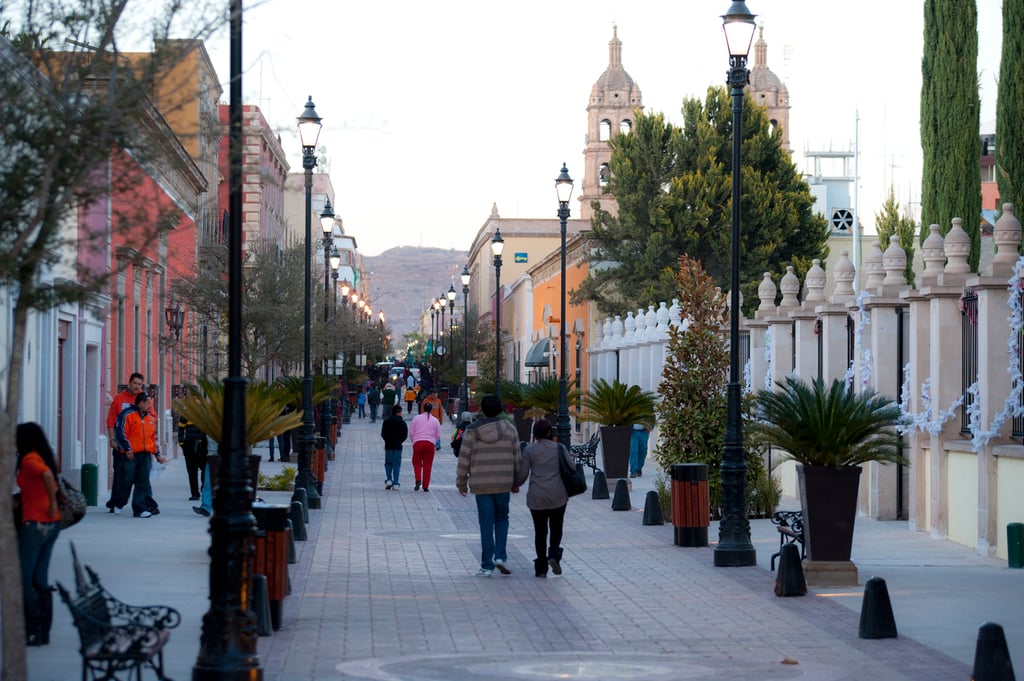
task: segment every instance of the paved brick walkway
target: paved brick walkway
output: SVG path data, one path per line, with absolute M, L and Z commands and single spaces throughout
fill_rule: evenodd
M 571 500 L 566 517 L 564 575 L 537 580 L 532 574 L 532 525 L 523 494 L 513 497 L 509 550 L 511 576 L 473 577 L 479 558 L 475 503 L 454 490 L 455 459 L 446 444 L 436 457 L 430 493 L 414 492 L 410 446 L 403 463 L 401 492 L 385 491 L 380 426 L 366 421 L 346 425 L 338 455 L 328 472 L 322 511 L 311 511 L 308 541 L 297 543 L 298 564 L 290 566 L 293 593 L 285 599 L 282 629 L 258 642 L 265 679 L 537 680 L 562 678 L 631 680 L 690 679 L 936 680 L 969 678 L 977 626 L 989 619 L 1005 626 L 1013 655 L 1024 646 L 1024 573 L 946 542 L 906 530 L 906 523 L 881 523 L 859 518 L 855 554 L 862 581 L 873 574 L 887 578 L 901 638 L 870 641 L 857 638 L 862 587 L 820 592 L 801 598 L 776 598 L 767 562 L 778 541 L 768 521 L 751 522 L 759 566 L 748 568 L 713 568 L 713 549 L 683 549 L 672 545 L 672 526 L 644 527 L 641 510 L 655 467 L 634 483 L 632 512 L 612 512 L 610 500 L 591 500 L 589 494 Z M 167 603 L 181 609 L 184 619 L 168 647 L 168 673 L 177 680 L 188 679 L 197 654 L 201 618 L 207 608 L 207 523 L 190 511 L 182 462 L 175 460 L 155 487 L 164 512 L 149 520 L 115 517 L 92 508 L 84 522 L 64 533 L 55 555 L 51 578 L 71 582 L 67 540 L 75 541 L 82 559 L 96 567 L 109 589 L 126 601 Z M 63 603 L 57 603 L 52 646 L 29 650 L 31 679 L 66 679 L 78 676 L 77 639 Z M 288 500 L 288 493 L 260 493 L 267 501 Z

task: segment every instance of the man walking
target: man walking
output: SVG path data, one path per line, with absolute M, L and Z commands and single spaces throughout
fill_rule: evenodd
M 130 481 L 126 483 L 121 469 L 125 459 L 123 450 L 119 446 L 115 433 L 116 422 L 121 412 L 134 407 L 136 396 L 144 391 L 144 377 L 141 373 L 135 372 L 130 375 L 128 387 L 114 396 L 108 411 L 106 422 L 108 439 L 112 452 L 113 475 L 110 498 L 106 503 L 109 513 L 115 513 L 115 499 L 127 498 L 130 487 Z
M 481 536 L 481 566 L 476 576 L 490 577 L 496 567 L 502 574 L 510 574 L 507 564 L 507 545 L 510 493 L 519 491 L 515 485 L 520 465 L 520 445 L 517 431 L 513 425 L 501 417 L 502 407 L 500 400 L 496 395 L 486 395 L 481 402 L 481 410 L 484 416 L 468 427 L 463 434 L 457 470 L 456 486 L 463 497 L 470 491 L 475 495 Z
M 119 513 L 127 501 L 127 493 L 133 483 L 132 508 L 134 517 L 147 518 L 154 514 L 150 509 L 152 494 L 150 475 L 153 456 L 161 464 L 166 460 L 161 456 L 157 442 L 157 421 L 151 410 L 152 399 L 144 393 L 137 395 L 134 408 L 123 411 L 116 421 L 115 434 L 126 459 L 122 466 L 126 482 L 125 496 L 115 500 L 115 513 Z
M 436 451 L 439 447 L 441 434 L 440 423 L 431 413 L 432 407 L 427 405 L 422 413 L 413 418 L 409 426 L 409 438 L 413 444 L 413 454 L 412 461 L 415 479 L 415 490 L 419 490 L 422 485 L 423 492 L 428 492 L 433 462 Z
M 200 476 L 205 477 L 206 461 L 208 454 L 208 440 L 206 435 L 194 424 L 182 415 L 178 423 L 178 443 L 182 450 L 185 461 L 186 473 L 190 489 L 190 501 L 200 500 Z
M 390 416 L 383 421 L 381 432 L 381 436 L 384 441 L 385 453 L 386 490 L 393 489 L 397 491 L 400 487 L 399 481 L 402 453 L 402 446 L 408 435 L 408 427 L 402 416 L 402 409 L 400 405 L 395 405 Z
M 378 409 L 380 405 L 381 398 L 381 394 L 376 384 L 371 384 L 367 389 L 367 402 L 369 407 L 371 423 L 375 422 L 377 417 Z

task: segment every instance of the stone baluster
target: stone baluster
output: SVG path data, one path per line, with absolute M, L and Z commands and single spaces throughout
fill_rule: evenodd
M 953 218 L 951 228 L 947 233 L 944 240 L 944 250 L 946 257 L 946 264 L 943 272 L 942 285 L 956 285 L 962 283 L 963 277 L 971 272 L 968 262 L 971 246 L 970 236 L 962 229 L 962 218 Z
M 834 304 L 842 304 L 855 300 L 855 293 L 853 287 L 856 272 L 855 267 L 849 258 L 849 251 L 842 251 L 834 269 L 834 279 L 835 285 L 831 299 Z
M 775 304 L 775 300 L 777 293 L 777 288 L 771 276 L 771 272 L 763 272 L 763 279 L 758 288 L 758 294 L 760 302 L 759 306 L 754 316 L 759 319 L 767 316 L 776 314 L 777 310 Z
M 1019 258 L 1019 248 L 1022 236 L 1022 229 L 1020 220 L 1015 216 L 1014 203 L 1004 203 L 1002 207 L 1003 211 L 1001 216 L 996 222 L 994 232 L 994 240 L 997 248 L 997 252 L 990 265 L 988 275 L 1011 277 L 1015 265 Z
M 940 233 L 940 228 L 938 224 L 931 224 L 929 228 L 930 232 L 928 237 L 924 241 L 921 249 L 925 267 L 919 278 L 918 286 L 935 285 L 943 273 L 945 261 L 944 239 Z
M 805 294 L 803 302 L 803 306 L 807 311 L 813 311 L 815 306 L 826 302 L 825 291 L 827 277 L 825 272 L 821 265 L 820 259 L 813 259 L 811 268 L 809 269 L 805 278 Z
M 866 276 L 866 282 L 863 282 L 862 287 L 870 292 L 875 293 L 881 288 L 885 275 L 883 267 L 883 256 L 880 241 L 876 239 L 866 248 L 863 258 L 863 265 Z

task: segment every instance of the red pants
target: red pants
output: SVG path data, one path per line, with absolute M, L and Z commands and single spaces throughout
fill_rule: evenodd
M 413 450 L 412 463 L 414 471 L 414 479 L 418 481 L 422 481 L 423 488 L 429 488 L 432 467 L 435 454 L 435 443 L 428 441 L 418 441 L 413 444 Z

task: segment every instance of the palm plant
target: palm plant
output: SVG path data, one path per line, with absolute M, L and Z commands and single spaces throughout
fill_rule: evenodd
M 908 464 L 897 450 L 898 439 L 895 428 L 902 418 L 896 403 L 870 390 L 857 394 L 848 389 L 844 381 L 837 379 L 826 389 L 822 379 L 816 378 L 809 384 L 791 375 L 782 382 L 776 382 L 781 391 L 761 390 L 757 398 L 757 418 L 748 426 L 751 431 L 785 452 L 788 457 L 805 466 L 850 467 L 873 461 Z
M 303 378 L 298 376 L 282 376 L 277 378 L 275 384 L 281 388 L 287 396 L 285 403 L 291 405 L 300 415 L 303 409 L 302 386 Z M 321 374 L 314 374 L 312 378 L 312 399 L 311 404 L 317 405 L 332 397 L 335 386 L 334 382 Z
M 527 385 L 523 391 L 523 405 L 526 409 L 524 416 L 533 419 L 545 418 L 558 412 L 560 397 L 560 382 L 557 376 L 548 376 L 535 383 Z M 567 388 L 567 402 L 572 403 L 579 399 L 580 393 L 575 387 L 575 381 L 569 381 Z
M 585 410 L 580 419 L 585 421 L 598 423 L 605 426 L 626 426 L 641 424 L 650 429 L 654 427 L 656 399 L 654 393 L 642 390 L 638 385 L 627 385 L 616 380 L 610 383 L 602 379 L 597 379 L 591 386 L 590 391 L 583 397 L 582 404 Z
M 280 387 L 252 380 L 247 387 L 245 404 L 246 412 L 245 436 L 247 444 L 254 445 L 301 425 L 301 412 L 282 413 L 289 400 L 289 394 Z M 222 434 L 224 407 L 224 387 L 221 382 L 203 377 L 199 379 L 199 386 L 188 386 L 186 396 L 173 400 L 173 408 L 215 441 L 222 442 Z

